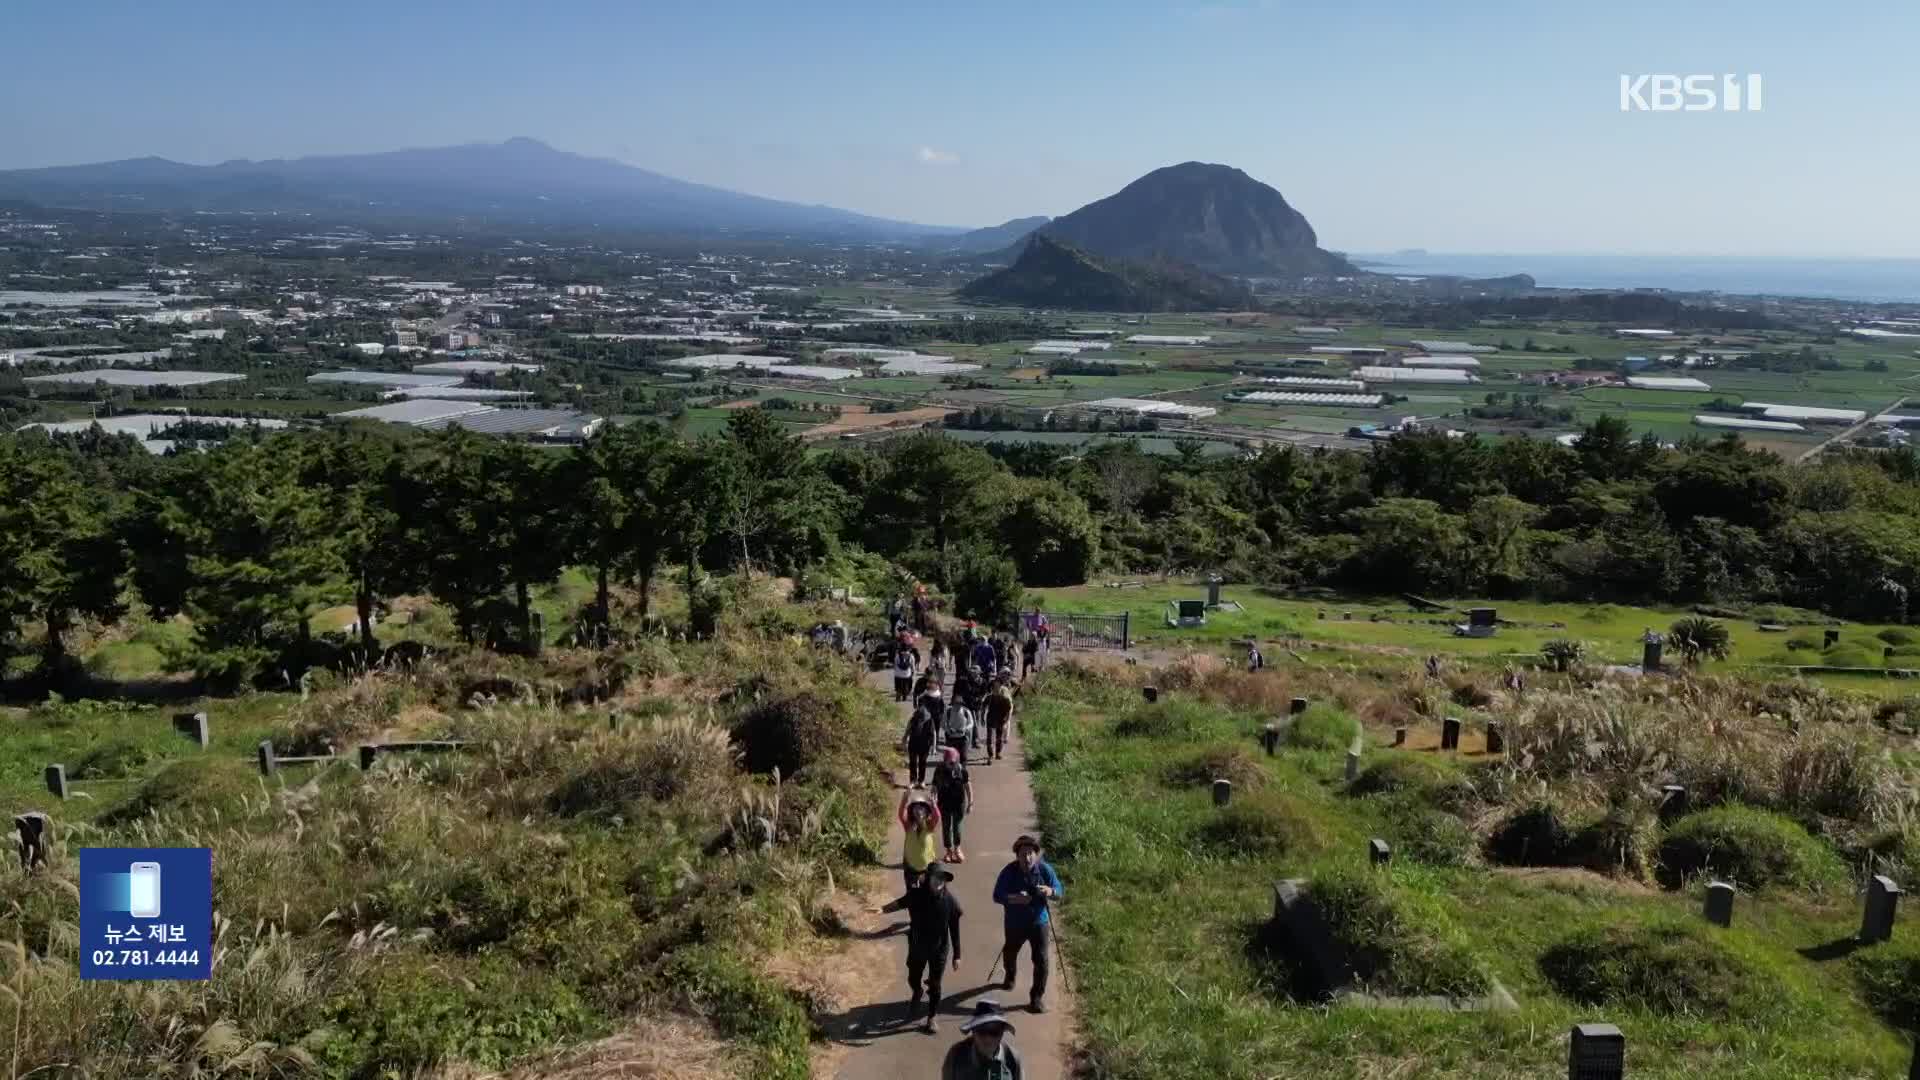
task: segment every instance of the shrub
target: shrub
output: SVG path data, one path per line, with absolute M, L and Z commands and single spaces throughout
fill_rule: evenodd
M 415 1075 L 454 1060 L 493 1069 L 558 1041 L 570 1040 L 592 1032 L 602 1023 L 571 989 L 553 975 L 503 962 L 460 963 L 448 958 L 404 954 L 374 960 L 364 979 L 357 980 L 326 1003 L 327 1034 L 316 1055 L 333 1076 Z
M 622 813 L 630 802 L 641 800 L 661 802 L 689 794 L 697 794 L 696 804 L 724 797 L 733 774 L 736 754 L 726 730 L 714 724 L 685 718 L 653 721 L 630 734 L 620 734 L 595 744 L 590 759 L 573 772 L 550 797 L 547 804 L 553 812 L 569 816 L 586 814 L 609 815 Z
M 1496 826 L 1487 841 L 1487 854 L 1496 862 L 1507 865 L 1528 866 L 1562 865 L 1570 853 L 1572 834 L 1558 807 L 1549 802 L 1538 801 L 1516 812 Z
M 1721 1018 L 1745 1011 L 1741 990 L 1753 986 L 1757 998 L 1764 999 L 1766 990 L 1756 985 L 1755 973 L 1722 946 L 1705 925 L 1678 922 L 1646 926 L 1615 926 L 1586 929 L 1548 948 L 1539 958 L 1540 971 L 1557 992 L 1581 1004 L 1641 1007 L 1660 1014 Z
M 76 761 L 69 771 L 69 778 L 73 780 L 102 779 L 117 779 L 137 775 L 154 757 L 148 748 L 124 739 L 114 739 L 94 746 Z
M 1138 705 L 1115 722 L 1113 730 L 1116 735 L 1129 738 L 1201 739 L 1230 730 L 1233 725 L 1232 718 L 1216 706 L 1187 697 L 1179 697 Z
M 1235 800 L 1201 826 L 1200 837 L 1205 844 L 1225 854 L 1240 855 L 1296 854 L 1324 849 L 1328 843 L 1327 831 L 1317 808 L 1299 796 L 1269 788 Z
M 1617 873 L 1642 881 L 1651 880 L 1660 842 L 1659 820 L 1656 812 L 1645 806 L 1616 806 L 1601 818 L 1579 830 L 1570 840 L 1570 855 L 1584 865 L 1601 873 Z
M 1916 637 L 1914 633 L 1903 628 L 1888 628 L 1880 631 L 1874 636 L 1887 645 L 1897 647 L 1911 646 L 1920 643 L 1920 637 Z
M 745 767 L 753 773 L 767 773 L 777 768 L 783 776 L 794 777 L 810 765 L 852 745 L 855 726 L 851 719 L 852 706 L 840 694 L 830 695 L 823 690 L 808 689 L 769 700 L 748 710 L 732 728 L 732 737 L 741 749 Z
M 809 1075 L 808 1048 L 812 1027 L 807 1008 L 791 993 L 732 956 L 710 946 L 698 946 L 675 953 L 663 980 L 689 1010 L 708 1019 L 723 1036 L 749 1040 L 761 1052 L 761 1066 L 754 1074 L 756 1080 L 806 1080 Z
M 1564 673 L 1573 665 L 1579 663 L 1584 656 L 1584 645 L 1580 642 L 1568 639 L 1556 639 L 1546 642 L 1542 647 L 1541 654 L 1554 671 Z
M 1223 743 L 1210 746 L 1170 765 L 1165 772 L 1167 783 L 1177 787 L 1208 786 L 1213 780 L 1223 778 L 1231 781 L 1236 792 L 1250 792 L 1265 786 L 1269 779 L 1269 774 L 1263 764 L 1244 746 Z
M 261 796 L 262 788 L 255 764 L 235 758 L 206 756 L 183 759 L 166 767 L 145 782 L 129 801 L 103 815 L 100 821 L 108 825 L 122 824 L 156 813 L 170 813 L 211 811 L 222 814 L 236 813 L 247 798 Z
M 1815 814 L 1857 821 L 1876 820 L 1888 812 L 1898 799 L 1902 782 L 1897 767 L 1874 741 L 1852 734 L 1825 729 L 1791 741 L 1781 765 L 1778 801 L 1781 808 L 1803 814 Z
M 1866 647 L 1850 644 L 1839 644 L 1825 651 L 1821 657 L 1820 664 L 1833 667 L 1877 667 L 1882 666 L 1881 654 L 1876 651 L 1870 652 Z
M 1778 885 L 1813 888 L 1845 881 L 1846 871 L 1837 854 L 1785 816 L 1736 804 L 1711 809 L 1684 818 L 1668 832 L 1660 850 L 1660 877 L 1671 888 L 1698 874 L 1710 873 L 1753 891 Z
M 1328 705 L 1314 704 L 1292 721 L 1287 730 L 1288 745 L 1301 749 L 1345 752 L 1360 733 L 1358 722 L 1347 713 Z
M 1697 664 L 1706 659 L 1725 659 L 1730 654 L 1731 642 L 1730 633 L 1725 625 L 1710 618 L 1691 616 L 1676 621 L 1669 629 L 1668 641 L 1688 664 Z
M 1456 867 L 1470 865 L 1475 861 L 1477 842 L 1471 828 L 1458 816 L 1429 806 L 1410 793 L 1387 797 L 1384 801 L 1384 816 L 1396 858 L 1406 858 L 1433 866 Z
M 1228 670 L 1221 658 L 1205 653 L 1190 652 L 1156 670 L 1155 675 L 1156 684 L 1163 690 L 1171 689 L 1180 690 L 1196 688 L 1225 674 Z
M 1868 1005 L 1891 1025 L 1920 1035 L 1920 945 L 1910 936 L 1883 945 L 1856 953 L 1848 960 L 1854 976 Z
M 1464 708 L 1483 709 L 1493 704 L 1494 699 L 1491 693 L 1470 679 L 1452 678 L 1449 682 L 1449 696 L 1453 703 Z
M 1432 891 L 1402 882 L 1414 876 L 1399 870 L 1392 876 L 1348 868 L 1315 876 L 1310 885 L 1310 896 L 1323 915 L 1336 945 L 1345 952 L 1360 981 L 1372 992 L 1389 995 L 1471 997 L 1487 992 L 1491 983 Z
M 1418 792 L 1423 800 L 1442 809 L 1459 809 L 1473 800 L 1474 792 L 1471 782 L 1452 767 L 1432 756 L 1407 753 L 1395 753 L 1381 758 L 1366 767 L 1347 790 L 1349 794 L 1363 796 L 1409 792 Z

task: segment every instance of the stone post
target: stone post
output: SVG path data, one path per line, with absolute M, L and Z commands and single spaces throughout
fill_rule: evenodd
M 1393 746 L 1398 747 L 1405 745 L 1409 730 L 1405 727 L 1396 727 L 1395 729 Z
M 1152 704 L 1158 700 L 1158 688 L 1153 686 L 1144 686 L 1142 689 L 1142 694 L 1145 701 Z
M 1295 697 L 1290 700 L 1289 716 L 1298 716 L 1304 713 L 1309 707 L 1309 702 L 1307 698 L 1303 697 Z
M 1840 631 L 1836 629 L 1826 629 L 1823 634 L 1824 648 L 1831 648 L 1840 640 Z
M 68 783 L 64 767 L 60 764 L 52 764 L 45 767 L 44 772 L 44 777 L 47 788 L 50 793 L 63 800 L 69 797 Z
M 29 871 L 48 862 L 48 853 L 52 839 L 51 821 L 48 815 L 39 811 L 31 811 L 14 817 L 20 848 L 19 852 L 22 870 Z
M 1868 884 L 1863 913 L 1863 922 L 1859 937 L 1861 943 L 1870 944 L 1891 940 L 1896 919 L 1898 899 L 1901 894 L 1901 888 L 1889 878 L 1883 875 L 1875 875 Z
M 1504 754 L 1504 736 L 1499 721 L 1489 721 L 1487 725 L 1486 740 L 1486 752 L 1490 755 Z
M 1599 1023 L 1575 1025 L 1570 1034 L 1568 1080 L 1621 1080 L 1624 1076 L 1624 1036 L 1615 1025 Z
M 621 715 L 616 711 L 610 711 L 608 715 L 608 726 L 610 731 L 618 731 L 621 726 Z
M 1391 848 L 1387 840 L 1380 838 L 1372 838 L 1368 845 L 1370 864 L 1375 867 L 1382 867 L 1390 864 L 1392 855 Z
M 365 744 L 359 747 L 358 755 L 360 768 L 364 771 L 371 769 L 377 757 L 378 747 L 372 744 Z
M 1443 722 L 1441 745 L 1441 750 L 1458 751 L 1462 725 L 1459 719 L 1452 717 L 1447 717 Z
M 1346 756 L 1345 763 L 1345 778 L 1348 783 L 1352 783 L 1358 778 L 1360 771 L 1361 756 L 1359 752 L 1349 751 Z
M 531 611 L 529 621 L 529 647 L 534 655 L 540 655 L 543 651 L 546 626 L 544 614 L 538 611 Z
M 1723 928 L 1730 926 L 1736 890 L 1733 885 L 1725 882 L 1713 881 L 1707 886 L 1704 909 L 1704 916 L 1707 921 Z
M 1212 782 L 1212 794 L 1213 802 L 1216 807 L 1225 807 L 1229 805 L 1232 795 L 1232 781 L 1220 777 Z
M 277 757 L 271 740 L 261 740 L 257 746 L 257 755 L 258 765 L 262 776 L 271 776 L 277 771 L 278 765 Z
M 1276 724 L 1269 724 L 1262 731 L 1261 740 L 1266 752 L 1270 756 L 1276 755 L 1282 729 Z
M 210 742 L 210 725 L 208 715 L 204 712 L 176 714 L 173 718 L 174 727 L 179 732 L 195 742 L 202 749 L 207 748 Z
M 1670 821 L 1686 815 L 1689 811 L 1689 796 L 1685 785 L 1663 785 L 1659 816 L 1663 822 Z

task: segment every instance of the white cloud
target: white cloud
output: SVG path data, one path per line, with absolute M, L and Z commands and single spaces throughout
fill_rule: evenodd
M 923 164 L 934 165 L 948 165 L 957 164 L 960 160 L 957 154 L 927 146 L 921 146 L 917 152 L 917 160 Z

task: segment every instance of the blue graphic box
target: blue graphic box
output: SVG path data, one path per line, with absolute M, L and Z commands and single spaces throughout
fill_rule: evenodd
M 80 853 L 80 975 L 87 980 L 204 980 L 210 977 L 212 958 L 212 889 L 210 848 L 81 848 Z

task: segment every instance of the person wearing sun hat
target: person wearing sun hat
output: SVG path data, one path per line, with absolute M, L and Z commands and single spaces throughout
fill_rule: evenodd
M 922 981 L 925 977 L 926 1011 L 921 1027 L 928 1035 L 936 1032 L 936 1018 L 942 1002 L 943 979 L 949 959 L 956 972 L 961 962 L 960 924 L 964 911 L 947 887 L 954 877 L 952 873 L 935 866 L 902 896 L 877 909 L 877 914 L 906 910 L 909 914 L 907 968 L 909 989 L 908 1020 L 918 1017 L 923 994 Z
M 983 1000 L 976 1003 L 974 1015 L 960 1027 L 965 1037 L 950 1048 L 942 1064 L 941 1080 L 1024 1080 L 1023 1064 L 1017 1051 L 1008 1037 L 1015 1032 L 996 1001 Z
M 1045 998 L 1050 967 L 1048 954 L 1051 904 L 1063 896 L 1061 882 L 1053 868 L 1041 858 L 1040 844 L 1033 835 L 1023 834 L 1014 842 L 1015 859 L 1002 869 L 993 888 L 992 899 L 1005 908 L 1003 957 L 1006 973 L 1000 989 L 1007 991 L 1014 989 L 1018 956 L 1022 945 L 1030 946 L 1032 981 L 1029 1008 L 1036 1013 L 1046 1012 Z

